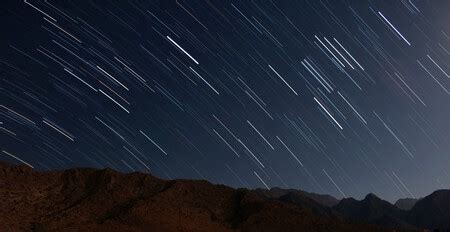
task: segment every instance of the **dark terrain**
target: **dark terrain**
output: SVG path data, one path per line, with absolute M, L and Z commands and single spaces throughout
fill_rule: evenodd
M 404 210 L 410 210 L 415 204 L 419 199 L 409 198 L 402 198 L 397 200 L 394 205 L 398 208 Z
M 338 200 L 330 196 L 311 193 L 298 190 L 286 190 L 275 188 L 268 190 L 259 190 L 236 189 L 199 180 L 163 180 L 147 174 L 137 173 L 125 174 L 109 169 L 100 170 L 85 168 L 56 171 L 38 172 L 26 166 L 14 166 L 0 162 L 0 231 L 34 231 L 38 232 L 53 231 L 176 231 L 395 231 L 415 231 L 419 228 L 450 228 L 450 190 L 440 190 L 418 201 L 409 211 L 403 210 L 371 194 L 361 201 L 350 199 Z

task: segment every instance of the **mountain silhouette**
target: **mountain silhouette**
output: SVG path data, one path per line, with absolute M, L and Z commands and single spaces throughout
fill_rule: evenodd
M 349 197 L 330 207 L 323 202 L 316 201 L 314 197 L 321 199 L 333 199 L 326 195 L 314 194 L 298 190 L 285 190 L 277 188 L 270 190 L 260 190 L 236 189 L 222 185 L 215 185 L 203 180 L 162 180 L 149 174 L 137 173 L 124 174 L 110 169 L 81 168 L 40 172 L 25 166 L 15 166 L 0 162 L 0 231 L 29 231 L 42 232 L 65 231 L 106 231 L 110 232 L 127 231 L 131 232 L 146 231 L 171 232 L 180 231 L 221 231 L 225 232 L 280 231 L 406 231 L 417 231 L 416 228 L 449 228 L 450 190 L 437 191 L 418 201 L 410 211 L 402 210 L 372 194 L 367 195 L 361 202 Z
M 307 197 L 324 206 L 331 207 L 339 203 L 339 200 L 330 195 L 313 193 L 300 190 L 292 189 L 283 189 L 276 187 L 274 187 L 269 190 L 265 189 L 258 189 L 254 190 L 257 194 L 264 197 L 273 198 L 277 198 L 277 199 L 285 195 L 292 193 L 298 194 Z
M 357 223 L 349 223 L 339 219 L 321 216 L 306 208 L 278 200 L 264 198 L 250 190 L 242 189 L 235 189 L 222 185 L 214 185 L 204 180 L 163 180 L 147 174 L 137 173 L 123 174 L 110 169 L 99 170 L 87 168 L 82 168 L 57 171 L 38 172 L 26 166 L 12 166 L 1 162 L 0 167 L 0 231 L 34 231 L 38 232 L 63 231 L 156 231 L 160 232 L 191 231 L 250 231 L 387 231 L 379 227 Z
M 433 228 L 450 229 L 450 190 L 437 190 L 431 194 L 419 200 L 412 208 L 409 212 L 408 217 L 408 221 L 413 223 L 417 226 L 423 228 Z
M 404 210 L 410 210 L 415 204 L 419 199 L 411 198 L 402 198 L 397 200 L 394 205 L 398 208 Z
M 336 205 L 332 208 L 341 214 L 345 217 L 353 221 L 379 225 L 388 228 L 414 229 L 415 227 L 406 222 L 407 215 L 407 211 L 402 210 L 397 208 L 397 207 L 386 201 L 381 199 L 374 194 L 370 193 L 363 200 L 359 201 L 352 198 L 347 198 L 343 199 Z

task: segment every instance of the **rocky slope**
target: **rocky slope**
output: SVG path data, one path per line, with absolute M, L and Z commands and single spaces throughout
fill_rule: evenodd
M 376 226 L 347 222 L 333 215 L 328 208 L 321 212 L 325 207 L 302 195 L 290 196 L 283 200 L 263 198 L 251 190 L 235 189 L 221 185 L 214 185 L 206 181 L 184 180 L 162 180 L 147 174 L 138 173 L 124 174 L 108 169 L 101 170 L 89 169 L 73 169 L 61 171 L 37 172 L 25 166 L 13 166 L 0 162 L 0 219 L 1 231 L 34 231 L 38 232 L 57 231 L 106 231 L 110 232 L 121 231 L 156 231 L 160 232 L 191 231 L 338 231 L 389 231 Z

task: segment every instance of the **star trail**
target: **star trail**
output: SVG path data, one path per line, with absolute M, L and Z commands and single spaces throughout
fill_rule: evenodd
M 76 167 L 112 168 L 125 172 L 142 171 L 164 178 L 195 178 L 236 187 L 259 188 L 282 187 L 331 194 L 339 198 L 352 196 L 359 199 L 370 191 L 388 200 L 404 197 L 422 197 L 436 189 L 450 187 L 450 75 L 450 1 L 405 0 L 393 1 L 228 1 L 193 0 L 159 1 L 78 1 L 26 0 L 1 2 L 0 69 L 0 160 L 23 164 L 39 170 L 49 170 Z

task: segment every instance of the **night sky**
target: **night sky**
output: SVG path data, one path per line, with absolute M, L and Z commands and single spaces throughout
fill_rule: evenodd
M 262 188 L 271 187 L 294 188 L 341 197 L 363 198 L 370 191 L 389 201 L 404 197 L 422 197 L 437 189 L 450 188 L 450 1 L 387 0 L 383 1 L 216 1 L 210 0 L 188 1 L 81 1 L 28 0 L 24 1 L 2 1 L 0 9 L 1 26 L 0 41 L 0 160 L 25 164 L 41 171 L 74 167 L 110 167 L 124 172 L 141 171 L 166 179 L 183 178 L 203 179 L 235 187 Z

